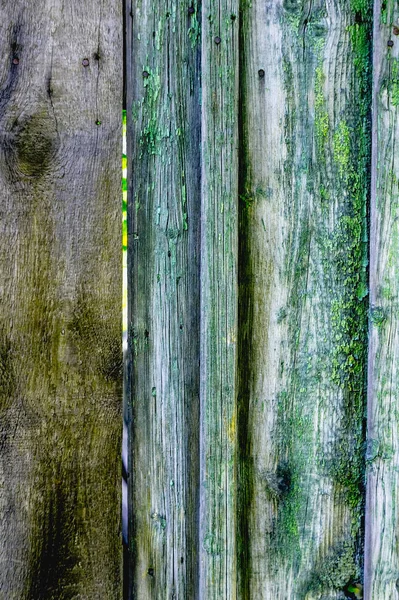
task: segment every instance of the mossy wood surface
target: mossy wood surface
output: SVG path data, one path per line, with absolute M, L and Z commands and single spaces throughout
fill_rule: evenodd
M 371 200 L 370 254 L 370 319 L 369 342 L 367 469 L 365 568 L 365 596 L 366 600 L 399 598 L 399 552 L 398 539 L 399 517 L 399 475 L 398 471 L 399 449 L 399 415 L 398 408 L 399 386 L 398 354 L 399 344 L 399 322 L 398 318 L 399 298 L 399 157 L 396 143 L 399 132 L 399 40 L 398 36 L 399 16 L 398 4 L 390 0 L 382 2 L 376 0 L 374 15 L 373 116 L 373 158 Z
M 237 254 L 238 142 L 238 7 L 233 3 L 202 5 L 202 17 L 197 3 L 140 1 L 127 10 L 128 49 L 127 53 L 128 135 L 127 145 L 130 178 L 128 223 L 129 329 L 128 394 L 131 398 L 130 487 L 130 585 L 132 598 L 172 598 L 235 597 L 235 478 L 234 474 L 235 434 L 235 356 L 237 309 Z
M 161 0 L 143 0 L 127 4 L 127 99 L 127 141 L 129 189 L 128 228 L 128 252 L 129 306 L 128 322 L 129 356 L 127 394 L 130 398 L 130 553 L 129 583 L 131 597 L 138 600 L 153 598 L 197 598 L 198 573 L 199 435 L 199 315 L 200 297 L 199 280 L 201 199 L 200 132 L 200 15 L 195 1 L 189 14 L 187 2 L 165 2 Z
M 364 492 L 363 453 L 367 331 L 367 201 L 370 151 L 369 138 L 371 3 L 358 1 L 306 2 L 254 0 L 242 3 L 240 49 L 240 209 L 238 387 L 238 522 L 239 598 L 261 600 L 343 598 L 349 586 L 362 579 L 362 528 Z
M 97 3 L 86 0 L 67 2 L 4 0 L 0 8 L 0 444 L 0 599 L 9 600 L 121 599 L 120 476 L 120 451 L 122 427 L 121 352 L 121 191 L 122 16 L 119 4 L 108 0 Z
M 140 1 L 128 9 L 127 79 L 128 103 L 128 152 L 131 183 L 129 191 L 129 331 L 128 394 L 131 398 L 130 499 L 130 579 L 133 598 L 322 599 L 338 600 L 354 594 L 363 575 L 364 462 L 368 288 L 367 210 L 370 166 L 371 43 L 372 5 L 362 0 L 314 2 L 205 0 L 200 10 L 196 3 Z

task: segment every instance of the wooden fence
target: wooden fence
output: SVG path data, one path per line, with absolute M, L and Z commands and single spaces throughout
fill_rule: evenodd
M 136 0 L 114 1 L 2 0 L 0 10 L 0 600 L 286 600 L 399 599 L 399 156 L 395 144 L 399 129 L 399 5 L 390 0 L 336 0 Z M 127 244 L 128 308 L 127 349 L 122 362 L 121 162 L 123 105 L 127 116 Z M 128 507 L 124 555 L 122 551 L 121 471 L 122 413 L 126 426 L 127 451 L 124 462 Z

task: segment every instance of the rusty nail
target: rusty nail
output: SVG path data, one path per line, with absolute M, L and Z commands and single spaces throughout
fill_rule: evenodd
M 214 40 L 217 45 L 220 44 L 221 40 L 222 39 L 218 36 L 217 35 L 214 39 Z
M 147 71 L 143 71 L 143 77 L 147 78 L 148 76 L 149 78 L 149 72 Z
M 396 26 L 394 26 L 393 29 L 393 34 L 397 36 L 398 34 L 399 36 L 399 28 Z
M 89 59 L 85 58 L 84 60 L 83 58 L 82 65 L 85 67 L 89 66 Z
M 263 69 L 259 69 L 258 73 L 259 77 L 259 78 L 263 78 L 265 75 L 265 71 Z
M 390 40 L 387 42 L 387 46 L 391 48 L 392 46 L 393 48 L 394 42 L 391 40 Z
M 191 5 L 188 9 L 188 13 L 190 14 L 194 14 L 195 10 L 196 9 L 192 6 Z
M 19 58 L 15 57 L 12 62 L 14 65 L 18 65 L 19 63 Z

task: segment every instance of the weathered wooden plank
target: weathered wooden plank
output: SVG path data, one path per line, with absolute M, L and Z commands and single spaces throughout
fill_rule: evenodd
M 370 313 L 368 393 L 367 469 L 365 568 L 365 599 L 387 599 L 399 598 L 399 551 L 398 547 L 399 507 L 399 484 L 398 465 L 399 453 L 398 432 L 399 422 L 398 403 L 399 383 L 398 360 L 399 336 L 398 306 L 399 296 L 398 246 L 399 234 L 398 224 L 399 208 L 398 196 L 399 168 L 396 140 L 399 130 L 399 42 L 398 37 L 399 13 L 397 3 L 390 0 L 382 2 L 376 0 L 374 8 L 373 62 L 373 152 L 371 202 L 370 253 Z
M 210 599 L 222 598 L 232 600 L 236 598 L 236 390 L 235 382 L 237 329 L 238 167 L 238 0 L 205 0 L 202 5 L 202 123 L 201 266 L 201 351 L 200 358 L 201 380 L 201 444 L 200 534 L 199 538 L 200 566 L 199 597 Z
M 5 0 L 0 7 L 0 349 L 0 596 L 1 600 L 89 598 L 121 598 L 120 484 L 121 400 L 121 182 L 122 30 L 120 4 L 107 0 L 100 3 L 84 0 L 70 2 Z
M 242 96 L 240 174 L 240 215 L 238 392 L 239 485 L 238 512 L 239 597 L 262 599 L 342 598 L 349 585 L 360 582 L 363 499 L 363 445 L 367 312 L 367 243 L 366 200 L 368 185 L 369 136 L 368 127 L 369 93 L 370 2 L 344 0 L 303 2 L 254 0 L 243 4 L 240 67 Z
M 196 598 L 198 574 L 197 534 L 199 473 L 199 237 L 200 213 L 200 63 L 199 10 L 196 1 L 191 4 L 178 0 L 142 0 L 131 5 L 127 54 L 128 134 L 128 161 L 131 181 L 128 217 L 129 345 L 131 357 L 128 394 L 131 399 L 130 485 L 131 521 L 129 538 L 131 592 L 132 598 Z

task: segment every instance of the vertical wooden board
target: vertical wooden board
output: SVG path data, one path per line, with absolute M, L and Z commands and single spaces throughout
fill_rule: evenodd
M 367 205 L 369 145 L 368 116 L 369 109 L 370 3 L 355 0 L 243 2 L 240 43 L 241 113 L 239 266 L 238 419 L 239 478 L 238 515 L 239 598 L 267 599 L 344 598 L 349 586 L 360 582 L 363 499 L 363 445 L 367 303 Z
M 197 537 L 199 462 L 199 278 L 200 170 L 200 17 L 198 5 L 179 0 L 141 0 L 131 5 L 132 17 L 127 53 L 128 135 L 128 159 L 130 178 L 128 223 L 129 339 L 131 361 L 128 393 L 131 399 L 130 498 L 131 507 L 130 560 L 131 596 L 140 600 L 147 598 L 196 598 L 198 573 Z
M 0 377 L 0 596 L 1 600 L 88 598 L 121 598 L 120 479 L 120 447 L 122 426 L 121 367 L 121 190 L 122 23 L 120 5 L 108 0 L 98 3 L 83 0 L 68 2 L 5 0 L 0 7 Z
M 202 97 L 201 268 L 201 350 L 200 359 L 201 381 L 201 467 L 200 512 L 200 571 L 199 598 L 233 600 L 236 596 L 236 409 L 235 371 L 236 366 L 237 312 L 237 278 L 238 136 L 238 2 L 234 0 L 204 0 L 202 7 Z
M 395 28 L 399 26 L 399 13 L 397 3 L 389 0 L 383 2 L 375 1 L 373 47 L 373 149 L 371 205 L 370 254 L 370 310 L 368 396 L 366 529 L 365 558 L 365 597 L 369 600 L 380 599 L 393 600 L 399 597 L 399 552 L 398 548 L 399 506 L 399 486 L 398 463 L 399 453 L 398 432 L 399 422 L 398 403 L 399 383 L 398 360 L 399 336 L 398 306 L 399 256 L 399 164 L 396 141 L 399 130 L 399 42 Z

